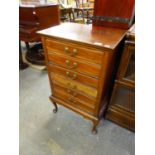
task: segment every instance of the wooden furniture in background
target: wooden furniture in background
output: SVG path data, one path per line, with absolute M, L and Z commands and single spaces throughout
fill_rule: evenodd
M 106 117 L 107 118 L 112 121 L 115 122 L 120 125 L 129 129 L 133 131 L 135 130 L 135 39 L 134 26 L 132 26 L 126 37 L 125 45 L 119 68 L 115 82 L 112 95 Z
M 73 2 L 71 3 L 70 4 L 68 0 L 57 0 L 60 5 L 60 9 L 61 19 L 62 22 L 68 20 L 71 22 L 74 22 L 75 20 L 74 15 Z
M 19 7 L 19 37 L 20 41 L 24 41 L 26 43 L 27 49 L 28 50 L 26 54 L 26 56 L 27 60 L 33 63 L 40 64 L 44 64 L 45 60 L 44 59 L 44 55 L 37 51 L 36 50 L 36 54 L 34 50 L 33 53 L 29 47 L 29 43 L 36 42 L 40 42 L 41 40 L 40 36 L 37 33 L 36 35 L 36 31 L 56 25 L 57 25 L 60 23 L 59 10 L 59 5 L 57 4 L 42 2 L 44 3 L 36 2 L 29 2 L 21 1 Z M 19 50 L 20 52 L 22 51 L 20 50 Z
M 77 18 L 81 12 L 82 20 L 83 18 L 83 23 L 85 23 L 85 18 L 87 20 L 86 23 L 89 24 L 90 22 L 90 18 L 93 13 L 94 8 L 93 1 L 91 0 L 92 1 L 88 0 L 75 0 L 76 2 L 76 7 L 74 8 L 74 12 L 77 13 Z
M 93 25 L 97 25 L 109 27 L 113 27 L 125 29 L 129 29 L 132 24 L 133 24 L 134 16 L 134 10 L 135 0 L 95 0 L 94 11 L 93 21 Z
M 92 25 L 88 25 L 72 23 L 66 23 L 37 32 L 41 35 L 45 54 L 48 73 L 52 94 L 50 97 L 51 100 L 55 106 L 54 112 L 57 112 L 57 107 L 56 103 L 64 106 L 80 114 L 86 118 L 90 119 L 94 123 L 92 131 L 95 133 L 97 132 L 96 127 L 105 110 L 106 106 L 108 102 L 109 88 L 112 78 L 113 71 L 115 66 L 116 58 L 120 44 L 125 35 L 126 31 L 124 30 L 110 28 L 100 27 L 92 27 Z

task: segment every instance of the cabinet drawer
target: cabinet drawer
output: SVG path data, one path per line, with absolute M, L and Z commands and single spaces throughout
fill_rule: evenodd
M 68 79 L 74 80 L 75 81 L 80 82 L 89 86 L 91 86 L 97 88 L 98 84 L 98 80 L 94 78 L 89 77 L 81 74 L 77 72 L 72 71 L 58 66 L 56 65 L 51 65 L 53 64 L 49 65 L 49 68 L 48 66 L 50 74 L 54 73 L 53 72 L 57 74 L 61 75 L 67 78 Z
M 95 107 L 96 100 L 93 98 L 89 98 L 83 94 L 80 93 L 75 90 L 68 88 L 63 87 L 58 84 L 54 82 L 52 86 L 53 90 L 55 91 L 59 91 L 63 93 L 67 93 L 70 97 L 74 97 L 75 99 L 79 99 L 82 103 L 84 100 L 84 105 L 86 106 L 94 109 Z
M 46 49 L 47 47 L 48 51 L 53 52 L 64 54 L 72 57 L 76 57 L 82 59 L 92 62 L 99 64 L 103 63 L 102 62 L 102 59 L 104 55 L 104 52 L 100 50 L 98 50 L 94 48 L 82 47 L 80 44 L 80 46 L 76 44 L 65 42 L 63 43 L 48 39 L 46 39 Z
M 51 53 L 49 53 L 48 56 L 49 63 L 57 64 L 58 65 L 62 67 L 65 67 L 67 69 L 71 69 L 71 70 L 79 72 L 83 74 L 88 75 L 93 77 L 98 78 L 99 74 L 100 74 L 101 66 L 101 65 L 94 64 L 92 63 L 88 63 L 84 61 L 78 60 L 80 59 L 72 58 L 68 57 L 61 54 Z
M 94 87 L 87 86 L 78 82 L 71 80 L 67 79 L 64 77 L 54 73 L 50 75 L 51 80 L 56 83 L 58 83 L 58 84 L 70 89 L 76 90 L 77 92 L 79 91 L 80 93 L 84 93 L 86 97 L 87 96 L 91 98 L 93 98 L 91 97 L 96 98 L 97 96 L 97 89 L 93 88 Z
M 54 97 L 59 99 L 67 103 L 68 104 L 74 106 L 72 107 L 76 107 L 76 108 L 91 114 L 94 114 L 94 109 L 91 108 L 87 106 L 85 106 L 85 102 L 77 99 L 77 98 L 74 97 L 66 93 L 56 89 L 52 92 L 52 96 L 54 96 Z

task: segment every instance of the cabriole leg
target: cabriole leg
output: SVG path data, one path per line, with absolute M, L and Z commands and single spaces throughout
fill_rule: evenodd
M 92 133 L 95 134 L 97 134 L 97 129 L 96 128 L 99 122 L 100 121 L 92 121 L 93 123 Z
M 58 109 L 56 102 L 54 102 L 51 98 L 50 96 L 49 98 L 53 104 L 55 108 L 53 110 L 54 113 L 57 113 Z
M 54 113 L 57 113 L 58 109 L 56 102 L 52 102 L 55 108 L 53 110 Z

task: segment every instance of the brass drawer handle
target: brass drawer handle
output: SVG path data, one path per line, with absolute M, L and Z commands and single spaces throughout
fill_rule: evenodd
M 73 78 L 71 79 L 76 80 L 77 78 L 77 73 L 74 73 L 73 76 Z
M 68 71 L 66 71 L 66 76 L 69 77 L 70 77 L 70 72 Z
M 77 49 L 73 49 L 73 51 L 72 56 L 76 56 L 78 53 Z
M 77 68 L 78 64 L 77 62 L 74 62 L 72 67 L 70 68 L 73 69 Z
M 77 73 L 74 73 L 72 78 L 69 71 L 66 71 L 66 77 L 68 77 L 69 79 L 69 76 L 72 80 L 76 80 L 77 78 Z
M 65 53 L 69 53 L 69 48 L 67 47 L 64 48 Z
M 74 61 L 73 66 L 70 67 L 70 69 L 74 69 L 77 68 L 78 64 L 79 63 L 75 62 Z M 65 60 L 65 64 L 68 66 L 70 66 L 70 60 Z
M 69 66 L 70 65 L 70 61 L 69 60 L 65 60 L 66 65 Z

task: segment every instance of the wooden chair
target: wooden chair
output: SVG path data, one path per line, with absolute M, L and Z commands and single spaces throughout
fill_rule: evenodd
M 90 15 L 94 14 L 93 13 L 94 8 L 93 1 L 95 0 L 75 0 L 76 2 L 76 7 L 74 8 L 74 12 L 78 13 L 77 14 L 77 18 L 78 17 L 80 13 L 81 13 L 83 21 L 83 23 L 85 23 L 85 19 L 86 19 L 88 24 L 90 23 Z
M 70 4 L 68 0 L 58 0 L 58 1 L 60 5 L 61 20 L 62 21 L 70 19 L 69 20 L 69 21 L 73 21 L 74 23 L 75 20 L 73 6 L 74 5 Z

